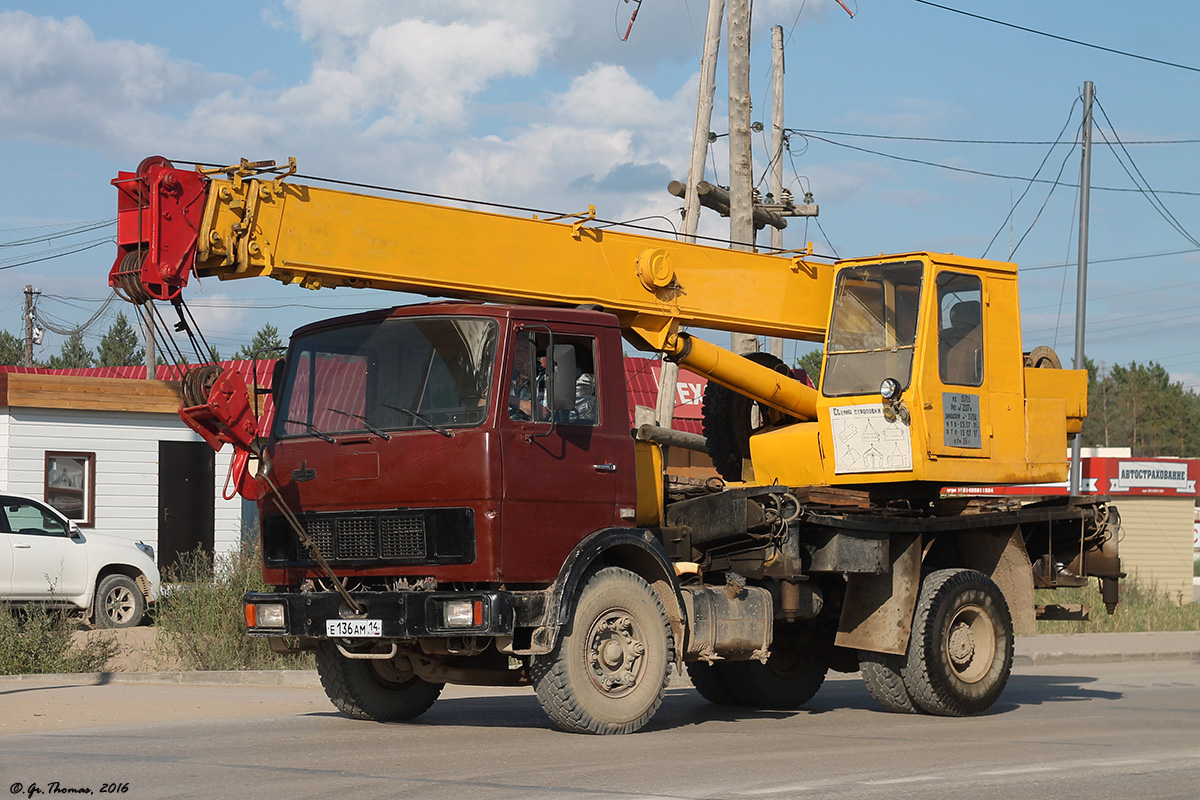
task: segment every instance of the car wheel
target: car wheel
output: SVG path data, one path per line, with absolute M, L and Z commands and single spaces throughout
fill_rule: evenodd
M 123 574 L 113 574 L 104 577 L 98 584 L 94 606 L 94 621 L 97 626 L 112 629 L 134 627 L 140 624 L 145 613 L 146 603 L 144 596 L 134 580 Z

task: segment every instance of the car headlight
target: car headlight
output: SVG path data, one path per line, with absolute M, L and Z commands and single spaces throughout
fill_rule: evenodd
M 145 554 L 153 561 L 155 557 L 155 551 L 153 547 L 141 541 L 134 542 L 136 547 Z
M 445 628 L 456 628 L 479 627 L 483 624 L 483 605 L 481 600 L 448 600 L 443 605 L 443 623 Z
M 283 629 L 286 625 L 285 611 L 283 603 L 246 603 L 244 607 L 247 626 L 251 628 L 268 628 Z

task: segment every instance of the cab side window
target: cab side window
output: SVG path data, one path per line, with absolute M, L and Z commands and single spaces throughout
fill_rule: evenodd
M 66 536 L 69 532 L 59 519 L 45 512 L 36 506 L 18 501 L 12 501 L 4 504 L 3 513 L 7 527 L 7 531 L 16 534 L 48 536 Z
M 966 386 L 982 386 L 984 371 L 983 354 L 982 285 L 978 276 L 946 272 L 942 272 L 937 278 L 938 306 L 938 335 L 939 373 L 943 383 Z
M 513 342 L 508 406 L 510 418 L 519 421 L 549 421 L 552 417 L 555 424 L 566 425 L 595 426 L 599 424 L 598 387 L 595 366 L 596 341 L 591 337 L 556 333 L 552 341 L 556 347 L 567 346 L 573 351 L 575 367 L 572 375 L 562 374 L 559 378 L 572 382 L 574 390 L 574 402 L 572 408 L 560 408 L 550 412 L 546 392 L 548 387 L 547 362 L 550 339 L 549 334 L 541 331 L 521 331 Z

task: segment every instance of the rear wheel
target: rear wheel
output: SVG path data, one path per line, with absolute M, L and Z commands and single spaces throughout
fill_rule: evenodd
M 964 569 L 947 569 L 931 573 L 923 580 L 915 614 L 912 634 L 902 670 L 903 682 L 914 703 L 928 713 L 943 716 L 967 716 L 980 714 L 988 710 L 1001 695 L 1011 672 L 1014 648 L 1011 617 L 1003 595 L 993 581 L 980 572 Z
M 726 668 L 730 665 L 726 662 L 720 661 L 711 663 L 700 661 L 686 664 L 688 675 L 694 687 L 703 698 L 711 703 L 718 705 L 739 705 L 738 701 L 726 679 Z
M 674 642 L 663 606 L 647 582 L 637 575 L 622 568 L 610 567 L 599 570 L 588 579 L 578 599 L 569 632 L 565 633 L 554 651 L 533 661 L 532 679 L 543 710 L 558 728 L 570 732 L 601 734 L 631 733 L 643 727 L 661 705 L 673 660 Z
M 865 651 L 860 651 L 859 658 L 861 673 L 865 684 L 872 697 L 887 711 L 897 713 L 916 713 L 920 710 L 915 706 L 903 682 L 902 671 L 904 660 L 903 656 Z
M 104 577 L 98 584 L 94 604 L 94 621 L 97 626 L 111 629 L 134 627 L 140 624 L 147 608 L 145 597 L 132 578 L 122 574 L 113 574 Z
M 724 677 L 731 691 L 740 705 L 761 709 L 798 709 L 813 698 L 823 684 L 828 668 L 826 663 L 795 650 L 774 650 L 765 664 L 756 660 L 726 663 Z
M 427 711 L 439 696 L 444 685 L 424 681 L 413 673 L 410 662 L 402 657 L 384 660 L 376 659 L 350 659 L 341 654 L 334 643 L 322 640 L 316 652 L 317 669 L 324 690 L 335 706 L 343 713 L 352 718 L 382 722 L 412 720 Z

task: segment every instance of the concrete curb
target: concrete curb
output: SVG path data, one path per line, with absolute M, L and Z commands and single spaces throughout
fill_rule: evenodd
M 242 671 L 99 672 L 95 673 L 22 674 L 0 676 L 0 682 L 10 681 L 36 683 L 68 683 L 72 685 L 141 684 L 214 685 L 244 685 L 275 686 L 287 688 L 322 688 L 316 670 L 247 670 Z

